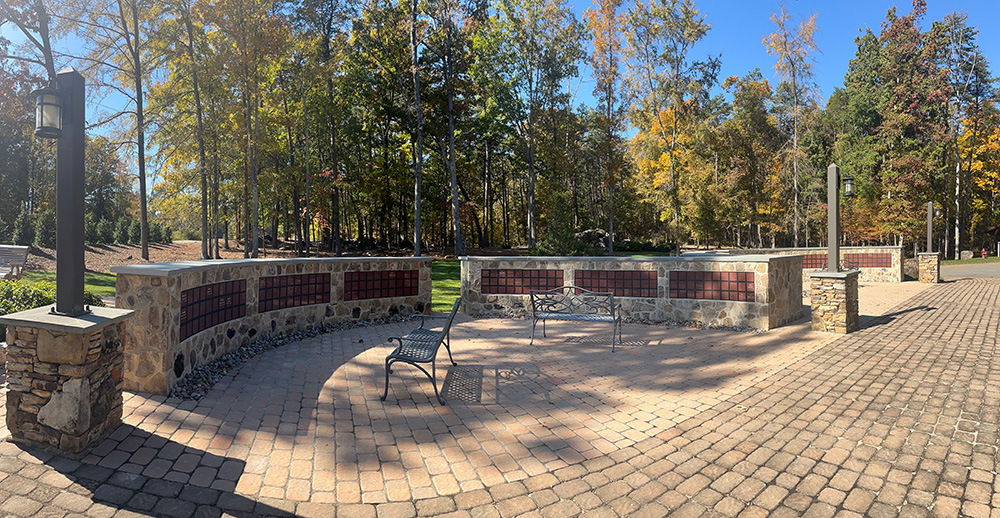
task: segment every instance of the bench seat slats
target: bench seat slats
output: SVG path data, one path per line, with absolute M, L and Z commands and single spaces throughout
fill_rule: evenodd
M 440 332 L 420 328 L 412 331 L 402 338 L 398 350 L 395 354 L 401 358 L 405 357 L 411 361 L 425 362 L 431 360 L 440 342 L 439 338 Z

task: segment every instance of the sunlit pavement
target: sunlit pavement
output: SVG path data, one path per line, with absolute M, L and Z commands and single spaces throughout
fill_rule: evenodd
M 911 283 L 862 286 L 862 330 L 846 336 L 812 333 L 806 321 L 762 334 L 627 324 L 622 348 L 611 354 L 607 326 L 550 323 L 547 336 L 529 346 L 530 321 L 459 318 L 451 331 L 456 367 L 439 364 L 448 406 L 435 405 L 431 384 L 418 370 L 402 365 L 390 378 L 389 398 L 380 402 L 388 336 L 405 332 L 412 324 L 366 327 L 305 340 L 258 356 L 196 403 L 126 392 L 124 425 L 79 463 L 8 443 L 0 444 L 0 516 L 258 516 L 262 515 L 339 516 L 592 516 L 919 515 L 990 516 L 993 498 L 1000 411 L 1000 358 L 995 358 L 1000 281 L 973 280 L 933 285 Z

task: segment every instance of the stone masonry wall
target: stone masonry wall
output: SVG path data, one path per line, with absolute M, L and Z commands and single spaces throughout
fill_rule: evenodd
M 462 283 L 463 311 L 474 316 L 524 316 L 530 313 L 528 294 L 502 294 L 482 293 L 483 270 L 557 270 L 561 272 L 563 285 L 581 285 L 575 271 L 656 271 L 655 297 L 615 297 L 615 302 L 621 304 L 623 318 L 650 321 L 696 321 L 711 325 L 744 326 L 762 329 L 771 329 L 801 318 L 801 257 L 742 257 L 738 258 L 701 256 L 696 258 L 686 257 L 631 258 L 603 257 L 462 257 Z M 745 272 L 754 274 L 753 301 L 715 300 L 704 298 L 670 297 L 670 272 Z
M 846 255 L 865 254 L 890 254 L 891 266 L 887 268 L 859 267 L 860 275 L 859 282 L 902 282 L 904 278 L 903 271 L 904 260 L 903 255 L 903 248 L 899 246 L 887 246 L 883 247 L 840 247 L 841 261 L 844 261 Z M 751 254 L 778 255 L 802 255 L 806 256 L 821 255 L 825 257 L 828 253 L 828 248 L 804 248 L 746 249 L 732 249 L 727 252 L 733 255 Z M 804 286 L 809 285 L 809 273 L 825 270 L 818 268 L 802 268 L 802 281 Z
M 858 272 L 853 271 L 833 274 L 820 272 L 811 275 L 811 312 L 812 328 L 815 331 L 843 334 L 854 332 L 859 328 Z
M 36 328 L 7 325 L 8 360 L 6 365 L 8 389 L 6 421 L 13 440 L 58 450 L 70 456 L 81 455 L 102 440 L 121 423 L 122 411 L 123 366 L 121 353 L 124 322 L 119 322 L 90 333 L 71 335 Z
M 918 275 L 920 283 L 936 283 L 940 282 L 940 253 L 918 253 Z
M 126 267 L 117 268 L 116 307 L 135 309 L 136 315 L 126 329 L 129 345 L 125 350 L 125 389 L 165 395 L 176 381 L 194 369 L 254 340 L 328 324 L 428 312 L 431 306 L 431 260 L 427 258 L 351 259 L 269 259 L 176 263 L 163 263 L 158 270 L 149 269 L 141 273 Z M 181 329 L 181 297 L 185 290 L 235 280 L 245 281 L 245 316 L 210 326 L 182 340 Z M 329 274 L 329 302 L 262 311 L 258 296 L 262 277 Z M 346 272 L 372 272 L 418 270 L 416 295 L 345 300 L 344 280 Z

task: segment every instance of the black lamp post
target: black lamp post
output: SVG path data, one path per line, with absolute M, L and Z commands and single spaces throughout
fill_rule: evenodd
M 35 135 L 41 138 L 57 139 L 57 178 L 56 303 L 53 313 L 70 316 L 78 316 L 89 312 L 89 307 L 84 306 L 84 220 L 85 80 L 81 74 L 71 67 L 59 72 L 50 86 L 36 90 L 36 124 Z
M 840 227 L 839 208 L 840 186 L 841 180 L 837 164 L 831 164 L 828 168 L 828 270 L 831 274 L 840 272 L 839 263 L 839 253 Z M 853 177 L 846 174 L 843 178 L 844 188 L 844 197 L 854 197 Z
M 933 250 L 932 238 L 933 240 L 933 219 L 942 217 L 942 209 L 934 207 L 933 202 L 927 202 L 927 252 L 932 254 Z

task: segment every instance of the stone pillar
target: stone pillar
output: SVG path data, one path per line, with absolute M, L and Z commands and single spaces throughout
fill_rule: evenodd
M 940 254 L 936 252 L 918 253 L 918 277 L 920 283 L 938 283 L 940 278 L 939 274 L 940 262 Z
M 844 334 L 850 333 L 859 329 L 859 311 L 858 286 L 859 270 L 842 272 L 817 272 L 809 274 L 811 281 L 811 290 L 812 330 L 817 331 Z
M 127 310 L 94 307 L 90 313 L 72 317 L 50 313 L 53 305 L 0 317 L 0 322 L 7 325 L 8 354 L 6 368 L 8 386 L 6 421 L 13 441 L 56 451 L 70 457 L 81 457 L 110 434 L 121 423 L 122 411 L 123 349 L 122 345 L 124 322 L 134 312 Z

